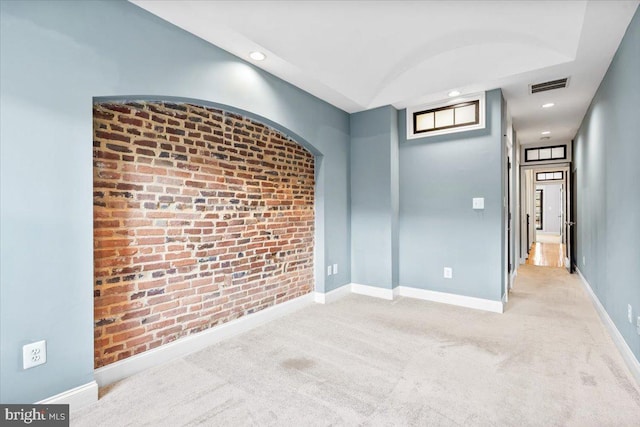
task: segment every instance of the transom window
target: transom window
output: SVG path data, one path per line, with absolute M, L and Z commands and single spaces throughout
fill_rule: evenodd
M 536 180 L 539 181 L 548 181 L 561 180 L 564 178 L 563 173 L 562 171 L 555 171 L 551 172 L 537 172 L 536 175 Z
M 535 148 L 530 148 L 525 150 L 525 161 L 528 162 L 536 161 L 555 160 L 563 160 L 567 158 L 566 153 L 566 145 L 560 145 L 558 146 L 541 147 Z
M 436 131 L 478 124 L 480 120 L 479 107 L 479 99 L 473 101 L 460 103 L 413 113 L 413 133 L 416 134 Z
M 454 99 L 410 107 L 406 109 L 406 119 L 407 139 L 417 139 L 459 132 L 464 132 L 473 130 L 484 129 L 486 120 L 485 107 L 486 98 L 484 92 L 462 96 Z

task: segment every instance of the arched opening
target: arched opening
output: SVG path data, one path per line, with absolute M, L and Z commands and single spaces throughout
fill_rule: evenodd
M 233 111 L 191 102 L 95 100 L 93 112 L 94 130 L 94 274 L 95 368 L 101 367 L 243 316 L 306 294 L 314 290 L 315 155 L 286 134 L 269 125 Z

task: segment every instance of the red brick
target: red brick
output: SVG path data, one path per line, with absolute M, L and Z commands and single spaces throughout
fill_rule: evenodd
M 96 291 L 94 310 L 96 319 L 116 319 L 115 323 L 95 327 L 95 366 L 100 367 L 241 316 L 248 310 L 259 310 L 310 292 L 313 286 L 314 180 L 314 157 L 300 146 L 270 128 L 237 115 L 186 104 L 180 104 L 142 103 L 94 105 L 94 156 L 94 249 Z M 214 157 L 218 152 L 231 157 L 221 161 Z M 203 122 L 190 122 L 188 117 L 199 117 Z M 236 133 L 233 129 L 248 130 L 251 134 Z M 242 271 L 248 273 L 234 278 L 233 274 Z M 288 265 L 289 272 L 283 272 L 282 265 Z M 144 150 L 139 157 L 133 153 Z

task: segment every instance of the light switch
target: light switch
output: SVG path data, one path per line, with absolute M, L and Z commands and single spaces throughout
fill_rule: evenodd
M 332 267 L 330 264 L 327 268 L 327 276 L 331 276 L 332 274 Z
M 484 209 L 484 198 L 473 198 L 473 209 Z
M 333 264 L 333 273 L 335 276 L 338 272 L 338 264 Z

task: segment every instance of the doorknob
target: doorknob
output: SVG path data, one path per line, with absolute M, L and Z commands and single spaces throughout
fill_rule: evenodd
M 575 222 L 569 221 L 565 222 L 565 224 L 569 226 L 574 226 L 575 224 Z

